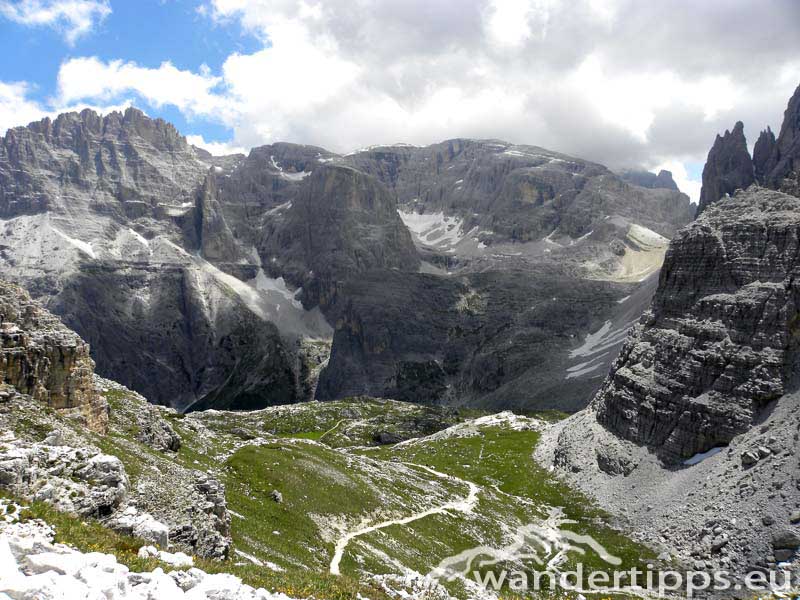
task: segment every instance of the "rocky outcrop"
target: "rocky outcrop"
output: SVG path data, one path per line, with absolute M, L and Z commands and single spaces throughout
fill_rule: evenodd
M 62 441 L 57 436 L 53 436 L 40 443 L 32 443 L 17 439 L 13 434 L 7 433 L 0 443 L 0 486 L 19 496 L 49 503 L 59 510 L 87 517 L 101 518 L 109 516 L 120 507 L 128 492 L 129 482 L 123 465 L 117 457 L 100 453 L 91 449 L 82 449 L 61 445 Z
M 243 584 L 240 578 L 226 573 L 209 574 L 193 566 L 193 557 L 180 553 L 167 553 L 148 546 L 139 549 L 140 558 L 156 558 L 172 567 L 167 574 L 162 567 L 150 572 L 133 572 L 113 555 L 91 552 L 83 553 L 64 544 L 54 542 L 55 533 L 51 527 L 39 520 L 21 521 L 18 517 L 20 507 L 0 501 L 0 508 L 10 517 L 0 522 L 0 594 L 7 598 L 33 598 L 47 600 L 112 597 L 121 600 L 144 598 L 155 600 L 176 600 L 184 598 L 195 600 L 291 600 L 288 596 Z
M 795 281 L 800 273 L 800 198 L 753 187 L 703 213 L 697 221 L 680 232 L 670 245 L 652 306 L 633 330 L 595 401 L 598 421 L 618 436 L 652 448 L 666 460 L 674 462 L 727 443 L 752 427 L 762 408 L 785 393 L 799 359 L 797 328 L 800 289 Z
M 17 286 L 0 281 L 0 339 L 2 343 L 0 350 L 0 374 L 3 383 L 12 386 L 20 393 L 29 395 L 55 409 L 66 410 L 79 414 L 89 428 L 100 433 L 106 430 L 108 417 L 106 403 L 96 392 L 93 382 L 94 363 L 90 357 L 89 346 L 76 334 L 65 327 L 59 319 L 46 311 L 23 290 Z
M 709 206 L 727 195 L 733 195 L 737 189 L 745 189 L 755 181 L 753 163 L 747 148 L 743 124 L 740 120 L 735 125 L 732 131 L 726 131 L 722 137 L 718 135 L 708 155 L 702 177 L 702 189 L 697 212 L 698 216 Z

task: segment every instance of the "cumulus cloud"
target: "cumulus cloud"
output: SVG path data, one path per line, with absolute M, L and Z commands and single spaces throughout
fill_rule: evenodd
M 211 75 L 205 67 L 198 73 L 178 69 L 168 61 L 163 63 L 157 68 L 143 68 L 132 62 L 115 61 L 104 62 L 94 57 L 71 59 L 62 64 L 58 76 L 58 101 L 63 104 L 90 99 L 106 101 L 134 92 L 154 107 L 173 105 L 189 115 L 214 115 L 222 119 L 232 119 L 232 107 L 225 95 L 214 91 L 222 79 Z
M 217 121 L 234 130 L 228 146 L 242 148 L 282 140 L 321 145 L 338 152 L 378 143 L 406 142 L 424 144 L 454 137 L 489 137 L 544 146 L 616 167 L 669 167 L 693 196 L 698 188 L 686 172 L 685 163 L 702 163 L 715 135 L 742 119 L 752 140 L 767 123 L 776 129 L 787 100 L 800 79 L 800 2 L 793 0 L 715 0 L 660 3 L 631 0 L 309 0 L 207 0 L 199 14 L 223 26 L 234 21 L 263 42 L 262 48 L 249 54 L 232 53 L 217 72 L 180 70 L 167 61 L 157 66 L 88 57 L 69 59 L 60 67 L 57 105 L 85 102 L 111 103 L 123 96 L 136 96 L 154 107 L 173 105 L 190 117 Z
M 186 135 L 187 142 L 190 144 L 207 151 L 214 156 L 228 156 L 234 154 L 247 154 L 248 150 L 244 148 L 227 143 L 206 141 L 202 135 Z
M 14 22 L 28 26 L 44 26 L 53 28 L 62 32 L 66 41 L 71 45 L 75 43 L 78 38 L 88 33 L 112 12 L 107 0 L 5 0 L 0 2 L 0 15 Z
M 26 82 L 5 82 L 0 80 L 0 136 L 4 136 L 9 128 L 23 126 L 47 117 L 54 119 L 61 113 L 70 112 L 78 112 L 85 109 L 91 109 L 99 114 L 104 115 L 114 111 L 121 112 L 134 104 L 133 98 L 119 99 L 113 103 L 102 104 L 89 102 L 78 102 L 66 104 L 46 105 L 31 98 L 32 90 Z
M 4 134 L 9 128 L 34 121 L 41 118 L 47 114 L 38 103 L 28 98 L 29 88 L 27 84 L 19 82 L 0 82 L 0 135 Z

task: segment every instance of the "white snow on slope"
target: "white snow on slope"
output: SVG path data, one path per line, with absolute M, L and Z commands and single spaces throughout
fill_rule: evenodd
M 645 246 L 662 247 L 668 245 L 669 241 L 668 239 L 653 231 L 647 228 L 637 224 L 631 224 L 627 234 L 633 241 Z
M 274 167 L 278 171 L 280 176 L 288 180 L 293 181 L 300 181 L 311 175 L 311 172 L 301 172 L 297 173 L 293 172 L 286 172 L 276 161 L 274 156 L 270 157 L 273 168 Z
M 239 600 L 292 600 L 283 593 L 271 593 L 262 588 L 256 589 L 242 583 L 241 579 L 231 574 L 208 574 L 196 568 L 170 570 L 168 575 L 161 567 L 146 573 L 133 573 L 112 555 L 97 552 L 83 553 L 62 544 L 53 544 L 53 529 L 38 520 L 24 523 L 0 524 L 0 598 L 35 598 L 45 600 L 108 599 L 119 600 L 208 600 L 225 598 Z
M 97 258 L 91 244 L 69 236 L 62 232 L 58 229 L 50 225 L 50 229 L 60 237 L 89 256 L 93 259 Z
M 445 216 L 443 212 L 420 214 L 414 211 L 406 212 L 398 210 L 401 219 L 417 240 L 424 245 L 442 248 L 450 248 L 456 245 L 467 235 L 463 230 L 463 221 L 456 216 Z
M 317 307 L 308 312 L 296 298 L 300 291 L 291 291 L 282 278 L 270 279 L 260 267 L 255 278 L 248 281 L 243 281 L 223 271 L 200 256 L 190 254 L 184 249 L 165 238 L 158 238 L 159 242 L 163 241 L 178 254 L 181 261 L 188 260 L 204 277 L 198 277 L 198 284 L 203 286 L 205 295 L 212 298 L 221 286 L 231 291 L 255 314 L 262 319 L 274 323 L 282 334 L 290 338 L 302 337 L 309 339 L 330 339 L 333 334 L 333 329 Z M 261 260 L 254 253 L 254 260 Z
M 606 321 L 600 329 L 593 333 L 587 334 L 583 344 L 569 353 L 569 359 L 575 359 L 580 358 L 589 359 L 567 368 L 565 379 L 571 379 L 583 376 L 602 368 L 606 363 L 603 359 L 607 356 L 609 350 L 624 340 L 630 327 L 637 320 L 634 320 L 615 330 L 611 321 Z

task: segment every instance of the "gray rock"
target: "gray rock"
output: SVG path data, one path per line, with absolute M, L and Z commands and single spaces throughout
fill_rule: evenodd
M 713 146 L 708 155 L 702 177 L 703 185 L 697 211 L 697 217 L 708 207 L 727 195 L 733 195 L 737 190 L 749 187 L 755 180 L 753 163 L 747 148 L 743 124 L 740 120 L 735 125 L 732 131 L 726 131 L 722 137 L 718 135 Z
M 779 550 L 783 549 L 788 550 L 795 550 L 800 547 L 800 534 L 794 529 L 788 529 L 788 528 L 774 533 L 772 537 L 772 545 L 774 549 Z
M 283 498 L 282 493 L 276 490 L 274 490 L 270 493 L 270 497 L 274 502 L 278 503 L 282 503 L 283 502 Z
M 760 457 L 757 451 L 747 451 L 741 454 L 741 459 L 742 465 L 746 467 L 751 466 L 755 464 L 759 461 Z

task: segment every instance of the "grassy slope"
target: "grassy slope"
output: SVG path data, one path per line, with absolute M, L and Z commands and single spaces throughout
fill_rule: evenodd
M 91 442 L 124 461 L 134 485 L 152 470 L 148 467 L 168 461 L 213 474 L 225 482 L 229 507 L 233 512 L 232 530 L 234 548 L 281 567 L 284 572 L 257 566 L 235 554 L 226 562 L 199 561 L 203 570 L 233 572 L 250 584 L 299 596 L 314 595 L 318 598 L 356 598 L 358 594 L 376 600 L 388 597 L 366 574 L 397 573 L 401 566 L 424 574 L 435 568 L 441 559 L 477 545 L 501 546 L 518 527 L 544 518 L 547 506 L 563 506 L 566 516 L 579 522 L 572 528 L 590 534 L 631 566 L 649 553 L 606 525 L 605 518 L 587 499 L 571 491 L 533 463 L 531 456 L 540 434 L 491 426 L 470 437 L 446 438 L 435 436 L 410 444 L 367 448 L 378 432 L 406 434 L 437 421 L 439 428 L 473 416 L 386 401 L 347 401 L 276 408 L 252 413 L 206 413 L 165 415 L 184 441 L 177 455 L 162 454 L 134 441 L 137 432 L 132 415 L 139 400 L 113 389 L 106 394 L 112 406 L 112 431 L 107 438 L 92 437 Z M 469 489 L 463 482 L 444 480 L 408 463 L 418 463 L 481 486 L 475 510 L 470 514 L 454 512 L 432 515 L 408 524 L 388 527 L 353 540 L 344 552 L 340 577 L 327 574 L 337 536 L 367 524 L 403 517 L 465 497 Z M 141 567 L 126 549 L 139 542 L 89 532 L 38 504 L 33 508 L 64 533 L 60 535 L 82 549 L 99 549 L 116 553 L 133 568 Z M 47 428 L 35 420 L 25 426 L 37 438 Z M 283 502 L 271 500 L 272 490 L 281 491 Z M 450 590 L 461 597 L 466 595 L 457 583 Z M 87 540 L 101 547 L 86 547 Z

